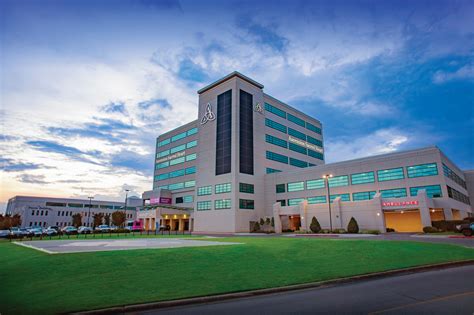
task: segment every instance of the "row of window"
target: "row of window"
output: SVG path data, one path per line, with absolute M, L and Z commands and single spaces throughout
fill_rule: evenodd
M 191 203 L 195 200 L 194 199 L 193 195 L 185 195 L 187 196 L 177 197 L 176 196 L 175 203 L 176 204 L 187 203 Z
M 449 186 L 447 186 L 448 194 L 449 198 L 451 198 L 457 200 L 466 204 L 470 205 L 470 202 L 469 197 L 453 188 Z
M 214 200 L 214 209 L 217 210 L 230 209 L 231 207 L 231 199 L 222 199 L 218 200 Z M 197 204 L 197 210 L 200 211 L 211 210 L 212 208 L 212 202 L 210 201 L 198 201 Z
M 190 188 L 195 187 L 195 180 L 189 180 L 191 181 L 180 182 L 167 185 L 165 185 L 157 187 L 159 189 L 177 190 L 179 189 Z
M 466 189 L 467 189 L 467 186 L 465 181 L 453 171 L 446 165 L 443 162 L 443 172 L 445 176 L 449 178 L 455 182 L 459 185 Z
M 432 176 L 438 174 L 436 163 L 430 163 L 421 165 L 407 167 L 407 172 L 408 178 L 412 178 L 424 176 Z M 377 170 L 377 177 L 379 182 L 394 180 L 404 179 L 404 172 L 403 168 L 393 168 L 395 169 L 381 170 Z M 350 175 L 350 181 L 351 185 L 366 184 L 375 182 L 375 172 L 371 171 L 371 172 L 358 173 Z M 329 178 L 328 183 L 329 187 L 338 187 L 349 186 L 349 175 L 342 175 Z M 306 181 L 306 190 L 325 188 L 325 180 L 321 178 L 321 179 L 310 180 Z M 305 181 L 299 181 L 301 182 L 288 183 L 287 188 L 288 192 L 305 190 Z M 276 188 L 277 193 L 285 192 L 285 184 L 278 184 Z
M 283 171 L 271 168 L 266 168 L 266 174 L 270 174 L 280 172 L 281 172 Z
M 223 184 L 216 184 L 215 187 L 215 194 L 227 193 L 231 192 L 231 183 L 225 183 Z M 211 195 L 212 193 L 212 185 L 210 185 L 208 186 L 198 187 L 197 191 L 197 195 L 200 196 L 207 195 Z
M 161 158 L 169 155 L 172 154 L 182 151 L 186 149 L 189 149 L 197 146 L 197 140 L 194 140 L 184 144 L 162 151 L 158 152 L 156 156 L 157 158 Z
M 297 167 L 304 168 L 311 166 L 315 166 L 315 164 L 304 161 L 290 157 L 290 158 L 284 155 L 269 151 L 266 151 L 266 159 L 286 164 L 289 164 Z M 268 173 L 268 168 L 267 171 Z
M 196 134 L 198 130 L 197 128 L 193 128 L 191 129 L 186 131 L 171 137 L 158 142 L 156 147 L 160 147 L 171 143 L 192 135 Z
M 424 189 L 428 197 L 433 198 L 442 197 L 442 191 L 440 185 L 432 185 L 426 186 L 410 187 L 410 196 L 417 196 L 419 190 Z M 312 204 L 327 203 L 326 195 L 320 196 L 315 196 L 304 198 L 296 198 L 288 199 L 288 206 L 297 205 L 302 201 L 306 199 L 308 202 L 308 204 Z M 394 198 L 407 197 L 407 192 L 406 188 L 394 188 L 396 189 L 379 190 L 382 198 Z M 359 201 L 370 200 L 375 197 L 376 191 L 367 191 L 363 192 L 358 192 L 352 193 L 352 201 Z M 346 202 L 351 201 L 350 193 L 343 193 L 341 194 L 334 194 L 330 195 L 330 202 L 332 203 L 337 197 L 341 197 L 341 201 Z M 277 200 L 283 204 L 283 200 Z
M 156 164 L 156 169 L 160 169 L 175 165 L 177 165 L 186 162 L 192 161 L 196 159 L 197 157 L 197 153 L 194 153 L 184 156 L 174 159 L 160 163 Z
M 165 180 L 167 179 L 174 178 L 187 175 L 196 173 L 196 166 L 192 166 L 192 167 L 185 168 L 173 171 L 172 172 L 159 174 L 155 176 L 155 181 Z
M 286 119 L 298 125 L 303 127 L 316 133 L 321 134 L 321 129 L 318 127 L 308 122 L 305 122 L 304 120 L 282 110 L 270 104 L 266 103 L 265 104 L 265 110 L 285 119 Z
M 51 207 L 61 207 L 80 208 L 91 208 L 111 209 L 123 209 L 123 206 L 117 205 L 105 205 L 91 204 L 71 203 L 64 203 L 50 202 L 46 202 L 46 206 Z M 134 209 L 135 208 L 131 209 L 134 210 Z
M 266 134 L 266 142 L 287 149 L 306 155 L 323 160 L 323 154 L 299 145 L 294 143 L 288 142 L 287 141 L 271 135 Z

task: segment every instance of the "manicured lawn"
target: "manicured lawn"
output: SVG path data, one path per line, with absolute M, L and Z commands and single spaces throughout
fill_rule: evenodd
M 279 286 L 345 277 L 353 275 L 439 262 L 474 259 L 474 250 L 446 244 L 363 240 L 298 239 L 281 237 L 243 237 L 239 238 L 223 238 L 218 240 L 246 243 L 241 245 L 167 249 L 155 249 L 50 255 L 6 242 L 0 242 L 0 275 L 2 291 L 0 295 L 0 313 L 5 314 L 27 313 L 32 314 L 59 313 L 121 305 L 173 299 Z

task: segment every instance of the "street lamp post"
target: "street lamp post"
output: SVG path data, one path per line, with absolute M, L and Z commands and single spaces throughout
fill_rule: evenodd
M 332 217 L 331 210 L 330 193 L 329 182 L 329 178 L 333 177 L 333 175 L 331 174 L 327 174 L 322 177 L 325 179 L 325 183 L 327 188 L 327 194 L 328 202 L 329 214 L 330 228 L 330 232 L 332 232 Z
M 126 218 L 125 216 L 125 221 L 127 217 L 126 213 L 127 215 L 126 209 L 127 211 L 127 204 L 128 194 L 129 190 L 127 189 L 125 189 L 126 193 L 124 205 L 124 211 Z M 125 225 L 125 222 L 124 223 Z
M 89 226 L 90 215 L 91 207 L 91 200 L 95 198 L 92 196 L 87 197 L 89 198 L 89 207 L 87 221 L 87 226 Z

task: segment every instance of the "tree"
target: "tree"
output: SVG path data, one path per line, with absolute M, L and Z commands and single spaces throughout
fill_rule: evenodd
M 76 227 L 76 228 L 82 225 L 82 215 L 79 213 L 75 213 L 77 214 L 72 215 L 72 225 Z
M 319 233 L 321 231 L 321 227 L 319 222 L 316 217 L 313 216 L 310 226 L 310 230 L 314 233 Z
M 350 221 L 347 228 L 347 232 L 350 233 L 356 234 L 359 233 L 359 227 L 357 221 L 353 218 L 355 217 L 351 217 Z
M 110 212 L 108 215 L 107 213 L 104 217 L 104 223 L 105 225 L 109 225 L 110 227 L 111 217 Z
M 126 219 L 126 215 L 125 212 L 121 211 L 114 211 L 112 215 L 112 221 L 113 225 L 117 226 L 119 227 L 123 225 Z
M 9 229 L 12 227 L 20 226 L 21 224 L 21 216 L 18 214 L 16 214 L 12 216 L 9 214 L 5 215 L 0 215 L 0 229 Z
M 103 216 L 104 217 L 102 213 L 97 213 L 93 215 L 93 223 L 94 227 L 97 226 L 101 225 L 103 220 Z
M 265 224 L 270 225 L 271 223 L 270 218 L 267 217 L 265 221 Z
M 259 224 L 263 226 L 265 223 L 263 218 L 261 218 Z

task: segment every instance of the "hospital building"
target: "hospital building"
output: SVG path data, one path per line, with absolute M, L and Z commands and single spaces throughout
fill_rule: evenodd
M 431 221 L 456 219 L 471 216 L 474 192 L 474 171 L 462 171 L 436 147 L 392 153 L 330 164 L 325 164 L 324 129 L 320 121 L 265 93 L 263 85 L 238 72 L 234 72 L 198 91 L 198 116 L 196 120 L 161 135 L 156 139 L 156 150 L 153 189 L 143 193 L 143 208 L 137 212 L 137 218 L 144 221 L 145 228 L 151 230 L 161 226 L 170 226 L 171 230 L 190 230 L 203 233 L 218 232 L 224 233 L 249 232 L 254 223 L 262 218 L 273 218 L 276 233 L 285 230 L 308 230 L 311 218 L 316 217 L 323 228 L 346 228 L 351 217 L 355 218 L 362 229 L 376 229 L 384 232 L 388 227 L 401 232 L 421 231 L 424 226 L 431 226 Z

